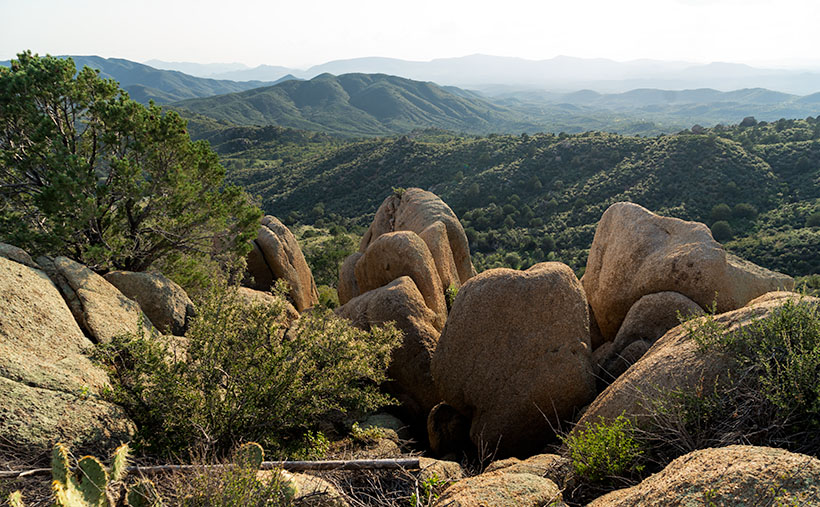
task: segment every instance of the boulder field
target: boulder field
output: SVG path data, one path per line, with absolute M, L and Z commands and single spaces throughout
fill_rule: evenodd
M 579 280 L 569 266 L 558 262 L 539 263 L 525 270 L 498 268 L 475 274 L 465 234 L 454 212 L 434 194 L 413 187 L 390 195 L 380 206 L 358 249 L 340 267 L 338 316 L 365 330 L 392 321 L 404 334 L 404 342 L 394 352 L 384 388 L 395 396 L 416 429 L 426 430 L 432 452 L 457 458 L 467 449 L 494 449 L 499 459 L 478 476 L 463 479 L 461 469 L 450 474 L 453 485 L 443 490 L 435 505 L 563 505 L 573 468 L 565 457 L 542 453 L 557 431 L 627 415 L 640 426 L 650 415 L 653 399 L 669 391 L 718 390 L 733 372 L 731 359 L 718 352 L 702 353 L 681 318 L 702 319 L 708 310 L 717 312 L 711 318 L 731 332 L 768 316 L 787 301 L 798 298 L 791 277 L 771 272 L 728 254 L 703 224 L 659 216 L 633 203 L 615 203 L 603 215 L 594 236 L 584 276 Z M 106 373 L 88 358 L 90 350 L 122 333 L 153 332 L 183 336 L 196 310 L 184 291 L 160 274 L 115 272 L 102 276 L 66 257 L 33 259 L 20 248 L 0 245 L 0 439 L 22 449 L 44 449 L 58 439 L 78 448 L 100 449 L 132 436 L 136 428 L 120 409 L 99 396 L 110 383 Z M 778 492 L 772 501 L 792 504 L 818 497 L 818 459 L 766 447 L 734 446 L 696 451 L 672 461 L 665 469 L 637 485 L 600 496 L 591 506 L 693 504 L 706 497 L 721 505 L 753 504 L 767 492 Z M 265 217 L 247 260 L 247 275 L 239 295 L 249 301 L 281 306 L 267 292 L 278 278 L 288 282 L 290 302 L 286 318 L 291 322 L 319 301 L 315 283 L 294 235 L 275 218 Z M 453 302 L 446 297 L 459 289 Z M 394 444 L 386 455 L 398 453 Z

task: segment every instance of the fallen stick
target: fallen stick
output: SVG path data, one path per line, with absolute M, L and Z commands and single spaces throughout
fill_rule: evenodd
M 261 470 L 283 469 L 287 471 L 311 471 L 346 470 L 350 471 L 361 470 L 416 470 L 420 468 L 419 458 L 408 458 L 406 459 L 385 459 L 351 460 L 309 461 L 265 461 L 260 465 Z M 145 466 L 132 466 L 125 468 L 128 474 L 144 474 L 148 475 L 170 471 L 181 471 L 203 469 L 225 468 L 237 466 L 232 464 L 218 464 L 214 465 L 167 465 Z M 0 479 L 12 479 L 51 474 L 51 468 L 41 468 L 22 471 L 0 471 Z

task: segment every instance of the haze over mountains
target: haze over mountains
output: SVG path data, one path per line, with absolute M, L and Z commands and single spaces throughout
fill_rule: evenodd
M 560 56 L 546 60 L 530 60 L 477 54 L 463 57 L 436 59 L 424 62 L 391 58 L 371 57 L 331 61 L 302 70 L 278 66 L 264 65 L 253 68 L 237 68 L 238 64 L 206 64 L 172 63 L 153 60 L 148 63 L 159 68 L 178 70 L 202 77 L 241 81 L 250 80 L 273 81 L 289 74 L 300 79 L 309 79 L 324 73 L 339 75 L 349 73 L 381 73 L 446 85 L 473 88 L 489 94 L 512 89 L 535 88 L 567 92 L 588 88 L 603 93 L 623 92 L 638 88 L 684 89 L 701 88 L 712 88 L 723 91 L 759 87 L 800 95 L 805 95 L 820 91 L 820 73 L 817 69 L 791 70 L 757 68 L 742 64 L 719 62 L 705 64 L 677 61 L 666 61 L 645 59 L 621 62 L 605 59 L 588 59 Z
M 135 99 L 145 104 L 150 100 L 176 108 L 192 119 L 192 133 L 238 125 L 276 125 L 348 136 L 376 136 L 402 134 L 418 128 L 435 128 L 472 134 L 537 132 L 574 133 L 592 130 L 645 135 L 676 132 L 696 124 L 707 126 L 738 123 L 746 116 L 755 116 L 758 120 L 771 121 L 783 118 L 803 118 L 820 114 L 820 93 L 802 95 L 751 86 L 760 79 L 776 80 L 796 77 L 791 83 L 818 81 L 814 91 L 820 90 L 820 80 L 815 74 L 755 69 L 744 65 L 722 64 L 695 66 L 686 63 L 644 60 L 622 63 L 602 59 L 590 60 L 562 57 L 538 62 L 520 59 L 478 56 L 417 62 L 383 58 L 368 58 L 330 62 L 305 71 L 269 66 L 248 69 L 241 64 L 152 63 L 160 66 L 174 67 L 203 75 L 260 78 L 251 82 L 195 76 L 178 70 L 164 70 L 123 59 L 74 55 L 75 64 L 100 69 L 102 76 L 115 79 Z M 713 88 L 632 88 L 624 92 L 603 93 L 593 88 L 570 88 L 566 91 L 532 83 L 543 80 L 583 83 L 602 83 L 602 76 L 621 87 L 626 83 L 654 81 L 677 74 L 686 76 L 689 81 L 717 84 L 737 81 L 742 85 L 728 92 Z M 471 89 L 445 85 L 449 80 L 476 81 L 483 83 Z M 422 81 L 400 76 L 404 75 L 435 77 Z M 320 70 L 328 71 L 304 80 Z M 367 71 L 350 73 L 351 68 Z

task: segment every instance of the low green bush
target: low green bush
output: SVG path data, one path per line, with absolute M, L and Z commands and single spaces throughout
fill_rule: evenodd
M 651 401 L 648 409 L 653 421 L 642 438 L 651 444 L 653 459 L 663 464 L 681 455 L 698 449 L 736 444 L 758 445 L 785 448 L 795 452 L 817 455 L 820 451 L 820 323 L 820 310 L 816 303 L 806 300 L 788 300 L 768 316 L 731 331 L 712 316 L 690 320 L 684 324 L 702 354 L 724 354 L 733 362 L 718 385 L 699 385 L 689 389 L 666 392 L 665 396 Z
M 622 414 L 610 423 L 601 418 L 598 422 L 590 423 L 586 428 L 576 433 L 572 433 L 562 439 L 567 448 L 575 473 L 581 478 L 587 481 L 596 482 L 627 476 L 640 471 L 643 467 L 641 460 L 644 451 L 641 444 L 636 436 L 636 430 L 631 421 Z
M 378 390 L 378 384 L 385 380 L 391 352 L 402 340 L 401 333 L 392 326 L 362 331 L 335 317 L 330 311 L 318 308 L 304 315 L 289 329 L 283 293 L 277 295 L 278 305 L 248 304 L 233 288 L 221 287 L 200 301 L 198 316 L 189 329 L 186 346 L 173 348 L 169 342 L 155 336 L 123 336 L 98 349 L 97 357 L 109 369 L 113 387 L 108 393 L 109 399 L 123 406 L 138 425 L 143 444 L 155 452 L 176 451 L 203 445 L 227 451 L 235 441 L 253 439 L 267 448 L 285 454 L 298 450 L 306 432 L 331 413 L 342 414 L 372 411 L 392 401 Z

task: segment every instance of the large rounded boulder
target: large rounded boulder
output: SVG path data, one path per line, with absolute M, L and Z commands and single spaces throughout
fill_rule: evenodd
M 22 451 L 27 449 L 46 450 L 56 441 L 61 441 L 75 448 L 88 449 L 111 446 L 130 439 L 136 429 L 120 408 L 101 399 L 100 393 L 110 385 L 106 373 L 85 355 L 95 346 L 84 335 L 58 290 L 46 274 L 41 271 L 0 256 L 0 293 L 4 302 L 0 307 L 0 438 L 5 446 Z
M 301 312 L 313 306 L 318 303 L 318 292 L 312 274 L 299 245 L 295 237 L 290 230 L 275 217 L 266 215 L 262 220 L 257 238 L 252 242 L 252 249 L 247 258 L 247 267 L 248 273 L 253 279 L 252 288 L 259 290 L 269 290 L 277 278 L 286 281 L 289 287 L 289 295 L 296 309 Z
M 430 364 L 440 335 L 434 325 L 438 316 L 427 307 L 422 295 L 411 278 L 407 276 L 402 276 L 392 282 L 354 298 L 337 310 L 337 315 L 350 320 L 353 325 L 365 330 L 393 321 L 397 328 L 404 332 L 403 344 L 393 352 L 388 372 L 392 381 L 386 386 L 399 400 L 404 408 L 417 418 L 426 418 L 428 413 L 440 400 L 430 372 Z
M 671 505 L 711 505 L 730 506 L 777 505 L 820 505 L 820 459 L 775 448 L 735 445 L 726 447 L 700 450 L 685 455 L 673 461 L 662 471 L 646 479 L 638 485 L 609 493 L 590 503 L 589 507 L 621 507 Z
M 118 335 L 143 333 L 150 334 L 153 328 L 151 321 L 142 311 L 139 304 L 126 296 L 104 278 L 85 266 L 66 257 L 47 258 L 42 256 L 37 261 L 49 275 L 62 294 L 78 323 L 85 333 L 96 343 L 108 343 Z
M 701 317 L 686 324 L 675 327 L 658 340 L 645 354 L 601 393 L 589 406 L 573 431 L 578 431 L 591 422 L 612 421 L 623 413 L 641 426 L 650 420 L 655 409 L 655 400 L 662 400 L 671 392 L 695 393 L 700 392 L 713 392 L 733 375 L 733 360 L 728 354 L 717 351 L 703 352 L 692 333 L 706 317 Z M 721 327 L 727 333 L 734 332 L 756 321 L 770 316 L 788 300 L 801 300 L 808 304 L 820 304 L 816 298 L 804 297 L 794 293 L 779 292 L 766 295 L 752 301 L 745 307 L 712 317 L 713 325 Z
M 528 473 L 489 473 L 460 480 L 445 490 L 440 497 L 433 505 L 437 507 L 451 506 L 456 507 L 518 507 L 565 506 L 561 491 L 554 482 L 546 478 Z
M 360 242 L 360 252 L 364 253 L 372 242 L 376 241 L 381 235 L 396 231 L 411 231 L 421 236 L 429 245 L 437 266 L 441 266 L 441 271 L 446 271 L 452 263 L 458 275 L 450 281 L 458 286 L 474 275 L 475 271 L 471 262 L 468 242 L 462 226 L 454 212 L 436 194 L 417 188 L 408 188 L 399 193 L 395 193 L 387 198 L 378 209 L 371 225 Z M 445 235 L 436 230 L 425 231 L 436 223 L 440 222 L 444 228 Z M 444 248 L 439 242 L 442 238 L 446 239 L 449 248 Z
M 194 305 L 184 290 L 178 285 L 160 273 L 143 272 L 114 271 L 105 274 L 104 278 L 130 299 L 135 300 L 154 326 L 162 333 L 180 336 L 184 335 L 191 320 L 195 315 Z
M 574 411 L 589 402 L 595 396 L 595 384 L 590 359 L 589 319 L 583 289 L 571 269 L 564 264 L 552 262 L 538 264 L 525 271 L 500 268 L 483 272 L 464 284 L 456 298 L 432 361 L 433 378 L 445 402 L 470 419 L 470 438 L 476 445 L 483 443 L 495 448 L 497 442 L 501 454 L 517 454 L 537 450 L 551 436 L 550 425 L 555 427 L 573 416 Z
M 793 278 L 765 269 L 728 254 L 719 243 L 714 240 L 708 227 L 700 223 L 659 216 L 636 204 L 623 202 L 611 205 L 602 216 L 595 233 L 582 283 L 604 339 L 614 339 L 627 313 L 634 303 L 647 294 L 668 291 L 678 292 L 704 308 L 711 307 L 715 302 L 718 313 L 739 308 L 756 297 L 770 291 L 794 289 Z
M 446 301 L 434 260 L 427 246 L 417 234 L 409 231 L 399 231 L 382 235 L 371 244 L 356 263 L 354 270 L 358 288 L 362 294 L 388 284 L 394 280 L 403 276 L 410 277 L 425 301 L 426 306 L 436 313 L 435 328 L 442 329 L 447 316 Z

